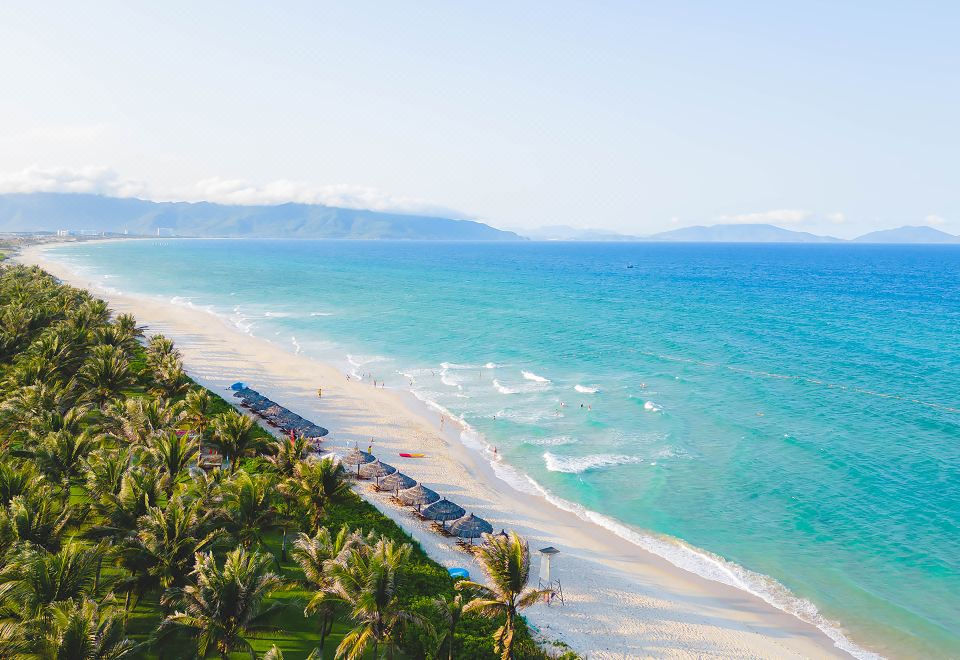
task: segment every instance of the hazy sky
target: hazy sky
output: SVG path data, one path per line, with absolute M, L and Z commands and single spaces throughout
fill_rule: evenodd
M 151 197 L 276 202 L 292 199 L 407 210 L 451 211 L 511 228 L 565 223 L 641 234 L 685 225 L 756 221 L 847 236 L 869 229 L 923 223 L 960 233 L 960 2 L 885 2 L 394 2 L 68 2 L 4 0 L 0 10 L 0 190 L 73 189 Z

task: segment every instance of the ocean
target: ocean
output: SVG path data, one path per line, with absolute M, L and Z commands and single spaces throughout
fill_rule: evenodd
M 434 404 L 469 424 L 468 445 L 498 449 L 497 472 L 523 490 L 548 497 L 701 574 L 741 587 L 880 654 L 898 657 L 960 657 L 960 248 L 945 246 L 625 244 L 561 243 L 465 244 L 461 243 L 159 239 L 58 246 L 49 253 L 111 289 L 207 309 L 247 332 L 338 366 L 355 377 L 374 377 Z

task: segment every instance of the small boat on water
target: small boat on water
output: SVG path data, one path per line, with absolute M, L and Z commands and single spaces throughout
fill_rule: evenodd
M 402 452 L 398 454 L 400 457 L 411 458 L 424 458 L 426 455 L 422 453 L 406 453 Z

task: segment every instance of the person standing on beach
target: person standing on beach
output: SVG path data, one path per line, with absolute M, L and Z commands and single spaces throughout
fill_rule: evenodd
M 367 454 L 372 454 L 372 448 L 374 440 L 372 438 L 369 445 L 368 446 Z
M 322 388 L 318 388 L 317 390 L 318 398 L 322 398 Z

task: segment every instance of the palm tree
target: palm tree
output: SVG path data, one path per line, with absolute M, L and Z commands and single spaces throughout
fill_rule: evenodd
M 127 399 L 122 406 L 111 406 L 109 411 L 114 427 L 128 442 L 135 444 L 145 444 L 148 437 L 173 428 L 180 411 L 180 406 L 167 400 L 153 397 L 139 397 Z
M 108 401 L 116 397 L 123 389 L 132 385 L 134 379 L 127 356 L 122 348 L 106 345 L 99 345 L 94 348 L 79 372 L 80 379 L 87 388 L 87 396 L 89 400 L 102 409 Z
M 223 485 L 223 506 L 227 528 L 240 545 L 248 549 L 255 543 L 262 546 L 262 533 L 275 524 L 272 506 L 273 481 L 264 475 L 252 475 L 245 472 L 241 472 Z
M 319 460 L 300 461 L 294 469 L 294 476 L 285 483 L 285 491 L 302 502 L 309 514 L 311 532 L 319 529 L 327 508 L 330 503 L 344 496 L 350 487 L 346 479 L 346 473 L 342 465 L 330 457 Z
M 93 449 L 96 445 L 95 439 L 86 431 L 77 434 L 64 430 L 49 433 L 34 454 L 39 469 L 54 483 L 61 484 L 63 491 L 62 496 L 65 503 L 69 500 L 72 483 L 83 473 L 83 460 Z
M 462 594 L 457 594 L 444 598 L 438 598 L 433 601 L 436 608 L 440 614 L 444 625 L 444 628 L 439 640 L 441 649 L 445 644 L 447 648 L 447 656 L 448 660 L 453 660 L 454 645 L 456 628 L 463 615 L 466 603 L 464 602 Z
M 50 551 L 55 551 L 59 549 L 64 530 L 71 521 L 72 511 L 70 507 L 65 507 L 55 499 L 49 486 L 41 486 L 33 489 L 24 494 L 12 498 L 6 509 L 0 515 L 4 520 L 4 524 L 9 527 L 18 541 L 27 542 Z
M 253 419 L 235 411 L 231 410 L 215 418 L 213 423 L 214 433 L 214 441 L 230 464 L 230 471 L 235 473 L 240 458 L 254 454 L 260 443 L 259 439 L 255 435 Z
M 164 597 L 165 604 L 176 603 L 181 609 L 166 617 L 161 628 L 186 628 L 197 638 L 197 657 L 204 658 L 209 650 L 214 649 L 225 660 L 231 651 L 245 649 L 255 659 L 253 648 L 246 638 L 250 633 L 267 629 L 266 620 L 280 605 L 264 606 L 264 599 L 282 583 L 277 575 L 269 571 L 270 558 L 240 547 L 228 553 L 222 568 L 217 566 L 212 553 L 197 553 L 193 574 L 195 583 L 173 591 Z
M 90 501 L 98 501 L 106 496 L 119 494 L 125 474 L 132 461 L 133 456 L 130 446 L 120 448 L 103 448 L 93 451 L 84 461 L 85 483 L 85 490 Z
M 364 544 L 352 547 L 342 559 L 329 562 L 327 570 L 330 578 L 330 587 L 314 600 L 345 603 L 357 625 L 344 636 L 336 651 L 336 658 L 345 657 L 349 660 L 359 659 L 372 643 L 374 657 L 378 656 L 379 645 L 387 644 L 388 657 L 392 658 L 397 634 L 405 624 L 413 622 L 428 625 L 421 617 L 410 612 L 399 598 L 398 580 L 409 560 L 412 548 L 409 544 L 398 545 L 394 540 L 382 537 L 372 546 Z
M 132 314 L 127 313 L 117 314 L 115 321 L 115 327 L 134 342 L 140 337 L 144 336 L 144 327 L 137 326 L 135 318 Z
M 81 597 L 89 591 L 94 581 L 97 563 L 104 550 L 102 546 L 88 546 L 72 540 L 56 553 L 48 552 L 40 548 L 25 546 L 18 555 L 14 556 L 0 574 L 0 600 L 16 608 L 15 617 L 21 621 L 27 621 L 41 615 L 46 607 L 58 602 Z
M 172 494 L 178 480 L 182 477 L 185 470 L 197 458 L 197 448 L 190 441 L 185 434 L 175 431 L 167 431 L 161 434 L 154 436 L 148 440 L 147 455 L 151 463 L 166 475 L 166 484 L 165 491 L 168 497 Z
M 459 590 L 472 590 L 476 595 L 464 608 L 463 612 L 476 612 L 485 617 L 505 616 L 505 622 L 494 634 L 495 650 L 500 653 L 503 660 L 513 659 L 513 647 L 519 611 L 534 604 L 538 600 L 549 594 L 549 590 L 526 589 L 530 567 L 529 549 L 526 541 L 512 531 L 509 536 L 488 536 L 486 544 L 480 548 L 478 557 L 491 579 L 492 587 L 466 580 L 458 581 L 455 588 Z
M 123 624 L 109 609 L 100 606 L 92 600 L 85 599 L 81 601 L 71 600 L 57 603 L 49 607 L 43 619 L 42 633 L 33 642 L 30 657 L 42 660 L 61 660 L 66 658 L 88 660 L 122 660 L 133 657 L 138 647 L 125 636 Z
M 307 455 L 309 448 L 308 440 L 300 435 L 293 439 L 282 438 L 271 443 L 267 460 L 279 476 L 286 478 L 293 476 L 296 467 Z
M 264 655 L 262 660 L 284 660 L 284 655 L 281 649 L 274 644 Z M 314 648 L 307 657 L 306 660 L 322 660 L 322 654 L 320 648 Z
M 32 463 L 26 462 L 16 465 L 8 461 L 2 461 L 0 465 L 0 506 L 6 507 L 13 498 L 27 493 L 43 483 L 40 476 Z
M 185 585 L 197 554 L 210 546 L 221 533 L 212 525 L 213 511 L 204 510 L 199 501 L 188 501 L 180 497 L 175 497 L 162 507 L 153 506 L 138 520 L 135 534 L 125 538 L 118 550 L 121 564 L 133 574 L 119 586 L 128 592 L 128 606 L 130 594 L 135 592 L 138 598 L 147 591 L 160 591 Z
M 335 536 L 328 528 L 322 527 L 312 536 L 300 532 L 294 542 L 293 557 L 303 571 L 307 583 L 316 593 L 304 610 L 305 615 L 319 614 L 321 618 L 320 635 L 320 649 L 323 650 L 325 639 L 333 626 L 333 603 L 326 599 L 327 593 L 332 590 L 333 583 L 327 569 L 329 563 L 339 557 L 355 539 L 345 524 Z
M 150 337 L 146 347 L 147 360 L 148 366 L 155 371 L 165 359 L 171 356 L 180 357 L 180 353 L 174 346 L 173 341 L 159 334 Z
M 203 388 L 195 388 L 188 392 L 184 400 L 181 418 L 187 424 L 187 428 L 198 434 L 198 442 L 201 440 L 208 427 L 212 411 L 212 400 L 208 391 Z

